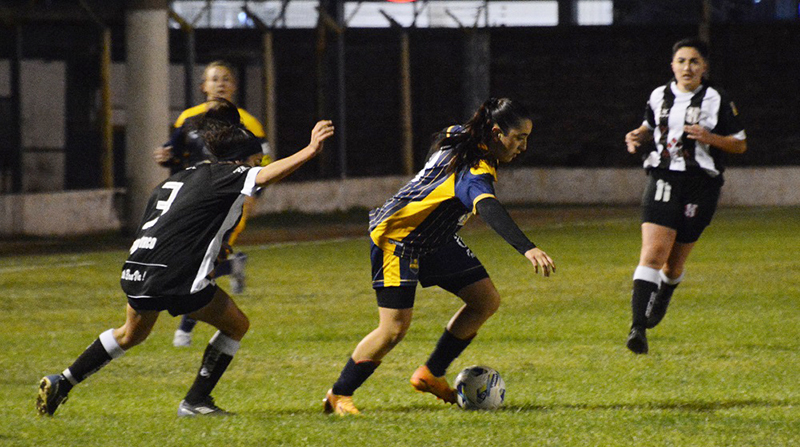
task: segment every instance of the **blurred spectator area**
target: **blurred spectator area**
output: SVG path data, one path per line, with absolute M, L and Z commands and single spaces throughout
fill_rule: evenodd
M 536 117 L 528 151 L 514 163 L 527 166 L 634 167 L 640 160 L 624 151 L 623 135 L 640 124 L 649 92 L 670 79 L 671 44 L 681 38 L 697 34 L 702 12 L 694 1 L 650 2 L 584 0 L 576 3 L 569 23 L 559 22 L 559 2 L 534 2 L 555 16 L 539 27 L 500 23 L 500 8 L 483 18 L 476 15 L 483 2 L 462 2 L 476 7 L 456 13 L 425 18 L 419 13 L 416 26 L 397 8 L 414 6 L 362 1 L 361 11 L 375 10 L 378 3 L 404 27 L 409 39 L 414 165 L 421 168 L 433 132 L 453 123 L 464 122 L 474 106 L 464 86 L 475 80 L 467 75 L 477 32 L 488 46 L 485 87 L 492 96 L 508 96 L 527 103 Z M 23 169 L 23 191 L 100 188 L 101 134 L 99 128 L 101 31 L 97 24 L 72 11 L 69 21 L 52 14 L 39 20 L 13 21 L 7 5 L 35 3 L 45 7 L 59 2 L 10 2 L 0 8 L 0 69 L 0 192 L 10 192 L 9 169 Z M 262 75 L 263 31 L 237 13 L 243 5 L 254 8 L 271 28 L 276 70 L 277 153 L 284 157 L 307 143 L 310 129 L 317 118 L 336 118 L 335 37 L 331 32 L 321 42 L 315 15 L 309 26 L 291 27 L 256 7 L 280 6 L 283 2 L 237 2 L 175 1 L 169 5 L 195 21 L 193 85 L 198 86 L 204 63 L 225 58 L 237 67 L 239 82 L 238 104 L 263 120 L 266 103 Z M 750 150 L 742 156 L 728 158 L 731 166 L 800 165 L 800 23 L 796 1 L 766 0 L 759 2 L 733 0 L 712 3 L 711 50 L 711 79 L 733 96 L 747 131 Z M 349 10 L 353 23 L 367 23 L 344 31 L 345 124 L 346 175 L 352 177 L 402 174 L 401 79 L 401 29 L 389 28 L 385 17 L 366 19 Z M 115 186 L 125 187 L 125 131 L 125 100 L 125 45 L 124 16 L 112 9 L 100 17 L 110 29 L 112 40 L 111 84 Z M 189 43 L 184 32 L 171 21 L 170 40 L 170 109 L 173 120 L 188 104 L 184 89 L 184 65 Z M 340 146 L 330 144 L 326 155 L 304 166 L 292 179 L 339 177 Z M 233 5 L 230 27 L 203 24 L 204 5 Z M 15 102 L 12 86 L 15 57 L 19 64 L 19 102 Z M 488 2 L 509 8 L 516 2 Z M 163 123 L 166 141 L 169 123 Z M 203 99 L 195 89 L 195 100 Z

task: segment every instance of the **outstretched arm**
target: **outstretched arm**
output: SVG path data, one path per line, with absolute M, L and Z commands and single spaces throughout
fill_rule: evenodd
M 478 202 L 475 207 L 481 217 L 487 224 L 520 253 L 524 255 L 532 264 L 537 274 L 541 268 L 543 276 L 549 276 L 551 272 L 555 272 L 555 265 L 552 259 L 543 251 L 536 247 L 534 243 L 529 240 L 513 220 L 507 211 L 497 199 L 493 197 L 486 197 Z
M 261 187 L 279 181 L 293 172 L 305 163 L 315 157 L 323 149 L 323 142 L 334 134 L 334 127 L 331 121 L 327 120 L 316 122 L 316 124 L 311 133 L 311 139 L 308 145 L 294 154 L 271 163 L 259 171 L 256 177 L 256 184 Z

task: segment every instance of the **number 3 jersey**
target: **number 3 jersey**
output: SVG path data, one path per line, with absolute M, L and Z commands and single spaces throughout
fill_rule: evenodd
M 207 277 L 212 270 L 225 234 L 235 227 L 242 214 L 244 195 L 251 196 L 258 190 L 255 181 L 260 168 L 224 163 L 201 163 L 173 175 L 155 189 L 149 200 L 137 235 L 130 249 L 130 254 L 122 269 L 121 280 L 122 289 L 130 298 L 175 295 L 186 295 L 200 291 L 213 282 Z
M 475 204 L 484 198 L 495 197 L 494 184 L 496 180 L 496 167 L 482 159 L 477 166 L 454 173 L 448 172 L 447 167 L 455 155 L 449 147 L 445 147 L 430 156 L 424 168 L 381 207 L 370 212 L 370 237 L 375 245 L 400 257 L 415 257 L 432 251 L 450 241 L 475 211 Z M 446 135 L 460 131 L 460 126 L 452 126 L 446 130 Z

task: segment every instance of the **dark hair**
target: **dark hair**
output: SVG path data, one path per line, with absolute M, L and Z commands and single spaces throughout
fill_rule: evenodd
M 262 151 L 259 139 L 241 124 L 241 119 L 237 107 L 231 102 L 221 98 L 216 98 L 208 102 L 208 107 L 199 124 L 199 129 L 203 136 L 206 148 L 210 154 L 218 161 L 237 161 L 244 160 L 253 155 Z
M 691 37 L 682 39 L 675 43 L 672 48 L 672 54 L 673 58 L 679 49 L 686 47 L 692 48 L 696 49 L 701 56 L 707 61 L 709 57 L 709 48 L 707 43 L 700 39 L 695 37 Z
M 436 151 L 449 145 L 456 154 L 448 167 L 447 172 L 456 172 L 466 167 L 475 167 L 482 160 L 487 160 L 496 166 L 497 160 L 492 157 L 487 150 L 487 146 L 492 140 L 492 130 L 495 124 L 505 133 L 509 133 L 511 129 L 519 127 L 524 120 L 532 120 L 529 112 L 523 105 L 508 98 L 490 98 L 482 104 L 469 121 L 463 125 L 459 132 L 452 134 L 441 132 L 434 135 L 435 140 L 430 151 Z

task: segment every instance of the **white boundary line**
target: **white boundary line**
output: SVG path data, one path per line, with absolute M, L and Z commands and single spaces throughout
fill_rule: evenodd
M 77 263 L 53 264 L 41 265 L 37 265 L 23 266 L 0 268 L 0 274 L 8 273 L 12 273 L 25 271 L 42 269 L 61 268 L 79 267 L 92 266 L 96 264 L 95 262 L 81 262 Z

